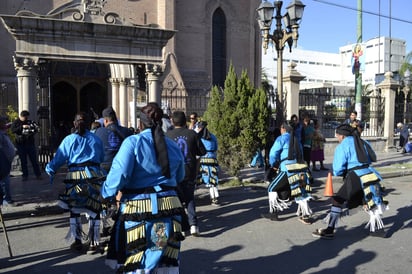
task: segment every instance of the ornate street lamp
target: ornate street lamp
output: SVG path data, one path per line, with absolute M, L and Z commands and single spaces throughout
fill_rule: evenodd
M 407 119 L 406 120 L 407 112 L 407 100 L 408 94 L 410 90 L 410 81 L 411 83 L 410 74 L 411 74 L 409 68 L 404 72 L 404 85 L 403 89 L 404 97 L 404 125 L 406 125 Z
M 283 50 L 287 42 L 291 51 L 292 44 L 296 47 L 299 34 L 298 33 L 299 24 L 302 18 L 305 5 L 299 0 L 294 0 L 286 7 L 287 11 L 286 15 L 281 16 L 282 1 L 275 1 L 273 6 L 270 2 L 265 1 L 261 3 L 257 9 L 258 17 L 258 21 L 262 34 L 263 40 L 262 44 L 265 55 L 270 42 L 274 43 L 277 53 L 277 94 L 278 94 L 276 102 L 276 125 L 278 126 L 284 121 L 284 112 L 283 110 L 285 106 L 284 102 L 283 91 Z M 273 34 L 270 34 L 271 25 L 274 18 L 277 25 L 273 32 Z M 286 28 L 282 29 L 282 19 L 285 27 Z M 276 8 L 276 13 L 274 17 L 273 16 Z

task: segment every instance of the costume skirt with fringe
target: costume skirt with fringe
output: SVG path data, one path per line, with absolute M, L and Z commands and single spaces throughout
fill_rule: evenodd
M 308 202 L 311 198 L 312 189 L 310 184 L 311 176 L 306 164 L 301 164 L 297 163 L 293 164 L 287 165 L 287 170 L 279 172 L 275 179 L 270 183 L 268 187 L 270 212 L 281 211 L 289 207 L 291 199 L 294 199 L 298 206 L 297 216 L 304 216 L 311 215 L 312 212 L 308 204 Z
M 360 169 L 350 171 L 344 179 L 344 183 L 333 198 L 340 203 L 347 201 L 347 206 L 349 209 L 357 207 L 361 205 L 366 205 L 368 209 L 373 209 L 378 207 L 385 208 L 385 205 L 389 203 L 383 199 L 383 193 L 381 184 L 382 178 L 378 172 L 370 166 L 366 168 Z
M 383 189 L 381 185 L 382 178 L 378 172 L 372 167 L 367 167 L 349 171 L 344 180 L 344 184 L 339 190 L 333 198 L 338 202 L 341 203 L 347 202 L 347 208 L 350 209 L 355 208 L 361 205 L 364 207 L 365 211 L 369 216 L 369 220 L 365 227 L 370 229 L 371 232 L 384 228 L 384 225 L 381 216 L 388 208 L 388 202 L 383 199 Z
M 105 179 L 106 173 L 97 166 L 85 166 L 83 167 L 70 168 L 64 180 L 65 186 L 65 192 L 59 195 L 59 199 L 58 203 L 62 208 L 67 209 L 74 213 L 80 214 L 81 213 L 86 213 L 94 218 L 101 212 L 102 208 L 101 202 L 99 200 L 102 185 Z
M 180 243 L 184 238 L 181 225 L 182 217 L 185 213 L 179 198 L 174 190 L 161 191 L 163 192 L 130 195 L 132 194 L 123 195 L 120 207 L 120 213 L 117 220 L 110 240 L 106 263 L 116 268 L 118 273 L 131 272 L 142 270 L 150 271 L 160 268 L 165 268 L 176 269 L 178 274 Z
M 217 159 L 213 158 L 201 158 L 200 160 L 199 181 L 200 184 L 203 183 L 208 186 L 209 185 L 217 186 L 219 182 L 218 175 L 220 167 L 219 167 Z

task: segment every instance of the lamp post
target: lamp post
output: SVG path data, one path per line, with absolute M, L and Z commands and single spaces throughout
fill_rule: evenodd
M 409 67 L 404 73 L 404 85 L 403 89 L 404 97 L 404 125 L 406 125 L 407 119 L 406 120 L 407 110 L 407 100 L 408 94 L 410 90 L 409 86 L 410 84 L 410 72 Z
M 299 34 L 298 33 L 299 23 L 302 18 L 305 5 L 299 0 L 294 0 L 286 7 L 287 13 L 283 16 L 281 15 L 282 1 L 275 1 L 273 6 L 270 2 L 265 1 L 261 3 L 257 9 L 259 26 L 262 32 L 264 53 L 266 54 L 267 49 L 270 42 L 274 43 L 277 53 L 277 87 L 276 108 L 276 125 L 280 126 L 284 119 L 284 109 L 285 105 L 283 93 L 283 50 L 287 42 L 291 51 L 292 44 L 296 47 Z M 274 18 L 277 25 L 273 32 L 273 34 L 270 34 L 271 25 Z M 282 19 L 285 26 L 285 28 L 282 28 Z M 277 12 L 273 18 L 275 8 Z

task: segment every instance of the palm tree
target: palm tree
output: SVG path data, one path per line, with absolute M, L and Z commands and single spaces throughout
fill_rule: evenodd
M 409 52 L 406 56 L 403 63 L 402 64 L 400 68 L 399 73 L 402 77 L 403 76 L 406 70 L 409 69 L 409 71 L 412 71 L 412 52 Z

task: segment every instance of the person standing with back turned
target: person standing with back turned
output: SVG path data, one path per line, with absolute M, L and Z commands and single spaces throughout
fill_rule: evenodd
M 219 199 L 219 193 L 218 189 L 219 181 L 219 175 L 220 167 L 218 163 L 217 155 L 218 147 L 218 142 L 217 137 L 208 130 L 206 121 L 200 121 L 195 131 L 199 133 L 198 134 L 206 149 L 206 154 L 200 157 L 200 162 L 199 181 L 204 184 L 208 187 L 212 205 L 218 206 L 219 204 L 218 197 Z
M 100 138 L 103 144 L 104 150 L 104 159 L 100 166 L 108 172 L 109 172 L 112 162 L 120 147 L 125 138 L 133 134 L 128 128 L 119 125 L 116 113 L 114 109 L 110 106 L 102 110 L 103 127 L 98 128 L 95 132 L 96 136 Z M 108 236 L 114 223 L 112 219 L 117 210 L 117 204 L 108 205 L 103 203 L 102 219 L 102 223 L 103 227 L 102 236 Z M 117 194 L 121 196 L 121 193 Z M 118 196 L 118 201 L 120 196 Z
M 183 181 L 185 174 L 185 165 L 183 156 L 180 149 L 174 141 L 164 135 L 161 122 L 164 111 L 154 103 L 150 103 L 141 109 L 139 127 L 142 131 L 125 139 L 115 157 L 102 189 L 102 198 L 106 200 L 114 199 L 119 190 L 123 193 L 120 202 L 119 216 L 115 225 L 115 231 L 111 237 L 115 237 L 114 245 L 109 245 L 108 255 L 106 264 L 117 270 L 117 273 L 129 272 L 138 273 L 164 273 L 175 274 L 179 273 L 179 265 L 180 243 L 184 238 L 181 228 L 182 215 L 186 213 L 177 195 L 177 186 Z M 108 256 L 114 253 L 115 257 Z
M 168 131 L 166 135 L 175 141 L 180 148 L 185 159 L 185 178 L 179 186 L 179 195 L 187 210 L 188 216 L 188 224 L 190 227 L 190 233 L 194 236 L 199 236 L 200 232 L 199 231 L 196 210 L 195 199 L 194 195 L 196 182 L 195 182 L 197 174 L 197 161 L 196 156 L 201 156 L 206 154 L 206 149 L 195 131 L 188 129 L 186 125 L 186 117 L 183 111 L 175 111 L 172 115 L 172 122 L 174 126 L 174 129 Z M 183 227 L 183 231 L 189 230 L 189 227 Z
M 64 194 L 59 195 L 59 205 L 64 209 L 70 210 L 70 221 L 69 232 L 66 239 L 75 241 L 70 248 L 76 251 L 83 252 L 84 246 L 82 242 L 83 237 L 81 217 L 81 213 L 86 213 L 89 217 L 89 227 L 87 244 L 90 251 L 94 252 L 100 250 L 100 222 L 101 204 L 99 200 L 101 185 L 107 173 L 100 166 L 104 156 L 102 141 L 94 134 L 89 131 L 90 122 L 87 114 L 83 112 L 79 112 L 75 117 L 74 122 L 74 132 L 64 138 L 58 148 L 54 157 L 46 166 L 45 171 L 50 176 L 51 183 L 60 167 L 66 164 L 68 169 L 64 182 L 66 188 Z

